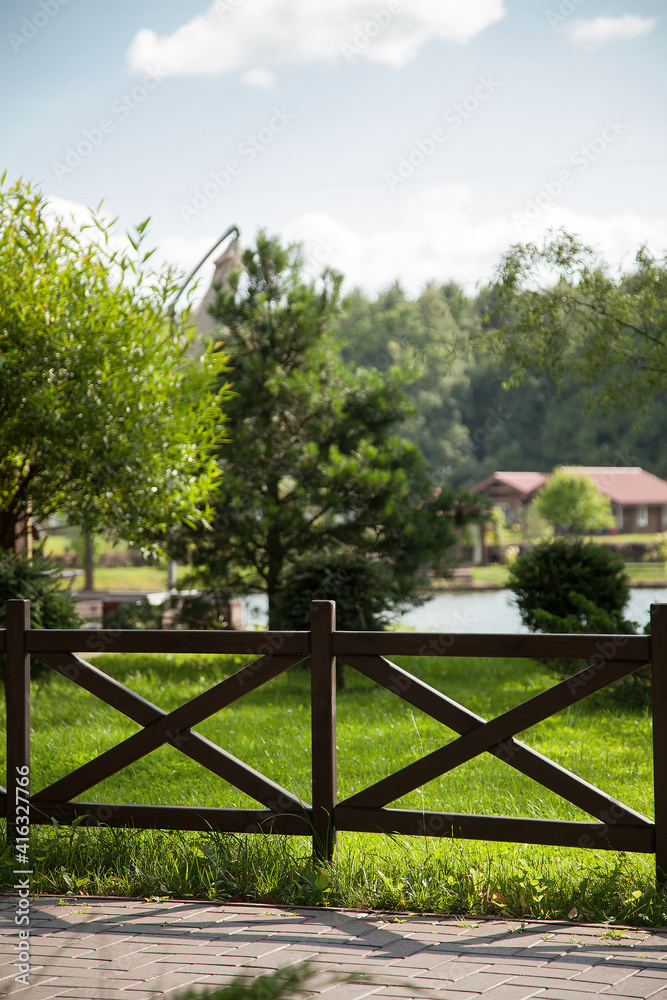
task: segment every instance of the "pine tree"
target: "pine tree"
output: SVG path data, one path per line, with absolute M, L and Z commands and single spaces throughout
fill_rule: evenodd
M 220 449 L 221 481 L 214 500 L 215 509 L 210 531 L 188 535 L 191 561 L 202 570 L 203 584 L 216 593 L 239 594 L 255 586 L 269 594 L 269 627 L 279 628 L 277 599 L 287 568 L 302 555 L 324 549 L 360 553 L 390 566 L 401 593 L 413 593 L 424 565 L 440 557 L 455 543 L 454 524 L 461 525 L 482 509 L 476 501 L 433 486 L 427 463 L 417 448 L 395 434 L 410 410 L 402 391 L 408 375 L 396 367 L 383 374 L 352 368 L 344 363 L 330 326 L 340 307 L 341 276 L 327 269 L 315 283 L 302 280 L 300 251 L 260 232 L 255 246 L 243 252 L 243 270 L 232 274 L 228 288 L 220 288 L 213 314 L 220 325 L 219 350 L 227 357 L 234 394 L 226 406 L 228 441 Z

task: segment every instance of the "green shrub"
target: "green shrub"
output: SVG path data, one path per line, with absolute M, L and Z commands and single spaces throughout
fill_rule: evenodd
M 16 555 L 12 552 L 0 552 L 0 627 L 6 627 L 6 601 L 14 599 L 30 600 L 31 628 L 79 628 L 84 622 L 77 612 L 70 588 L 63 586 L 59 568 L 51 559 L 38 554 L 30 561 L 25 554 Z M 47 667 L 33 656 L 33 667 L 36 674 Z M 0 664 L 4 673 L 5 656 L 0 658 Z
M 336 628 L 347 631 L 366 630 L 379 631 L 388 626 L 390 617 L 409 607 L 423 602 L 422 598 L 405 594 L 390 567 L 385 563 L 351 551 L 330 552 L 326 550 L 305 556 L 290 566 L 283 578 L 280 591 L 276 599 L 277 617 L 281 629 L 310 629 L 310 601 L 315 600 L 336 600 Z M 337 661 L 337 686 L 344 687 L 344 672 L 342 663 Z
M 538 620 L 543 612 L 564 620 L 575 616 L 582 627 L 580 631 L 588 631 L 588 613 L 578 600 L 580 596 L 609 615 L 619 626 L 614 630 L 628 632 L 628 627 L 622 627 L 624 609 L 629 597 L 629 581 L 622 560 L 603 546 L 577 539 L 562 538 L 544 542 L 524 552 L 511 566 L 508 577 L 508 586 L 514 592 L 522 620 L 533 631 L 554 631 L 553 627 L 543 629 Z
M 201 629 L 228 629 L 230 625 L 230 604 L 231 598 L 227 593 L 214 590 L 208 590 L 197 593 L 182 593 L 172 596 L 170 603 L 175 610 L 170 627 L 196 630 Z
M 104 629 L 141 629 L 158 630 L 162 628 L 164 605 L 152 605 L 147 598 L 143 597 L 142 599 L 128 602 L 120 605 L 104 617 Z
M 533 632 L 634 634 L 638 626 L 625 618 L 623 612 L 629 597 L 629 581 L 622 560 L 604 546 L 578 539 L 562 538 L 544 542 L 525 552 L 511 565 L 508 576 L 508 587 L 512 590 L 523 621 Z M 625 700 L 646 701 L 650 694 L 650 673 L 646 667 L 605 689 Z M 561 674 L 570 674 L 584 667 L 586 662 L 570 659 L 544 659 L 546 664 Z
M 290 566 L 284 576 L 276 602 L 280 627 L 286 629 L 309 629 L 311 600 L 336 600 L 337 628 L 344 630 L 383 630 L 389 623 L 390 618 L 404 609 L 422 603 L 422 598 L 403 594 L 391 568 L 385 563 L 351 551 L 332 552 L 324 551 L 305 556 Z

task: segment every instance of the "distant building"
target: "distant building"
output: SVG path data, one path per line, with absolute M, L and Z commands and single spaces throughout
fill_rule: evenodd
M 520 523 L 522 518 L 522 508 L 532 501 L 537 492 L 549 478 L 548 474 L 533 472 L 496 472 L 469 488 L 469 492 L 482 495 L 487 498 L 502 511 L 508 523 Z
M 585 475 L 591 479 L 602 493 L 610 499 L 612 512 L 616 520 L 616 530 L 620 533 L 644 532 L 649 533 L 667 530 L 667 482 L 638 467 L 600 467 L 564 466 L 561 471 Z M 470 492 L 484 496 L 503 511 L 508 522 L 512 523 L 521 521 L 522 508 L 533 500 L 537 492 L 549 478 L 548 474 L 533 472 L 497 472 L 470 487 Z
M 609 497 L 618 533 L 640 532 L 652 533 L 667 530 L 667 482 L 638 467 L 563 467 L 563 471 L 587 475 L 604 495 Z

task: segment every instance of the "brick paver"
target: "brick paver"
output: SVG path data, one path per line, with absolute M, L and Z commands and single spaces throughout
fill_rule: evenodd
M 28 986 L 15 981 L 16 899 L 0 895 L 0 995 L 34 1000 L 141 1000 L 177 996 L 180 988 L 222 984 L 239 974 L 250 976 L 307 959 L 319 970 L 311 985 L 312 994 L 332 1000 L 361 1000 L 366 997 L 383 997 L 387 1000 L 591 1000 L 596 997 L 667 1000 L 667 931 L 631 928 L 621 938 L 610 938 L 604 925 L 538 921 L 479 920 L 427 915 L 390 915 L 361 911 L 176 901 L 37 898 L 30 903 L 31 964 Z M 335 981 L 336 974 L 347 977 L 345 982 Z

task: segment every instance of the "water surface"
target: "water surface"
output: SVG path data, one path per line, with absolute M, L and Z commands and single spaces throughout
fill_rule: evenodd
M 461 592 L 448 591 L 437 594 L 421 607 L 411 610 L 397 623 L 396 628 L 406 627 L 421 632 L 524 633 L 529 631 L 522 623 L 517 609 L 513 602 L 513 594 L 508 590 Z M 640 631 L 650 616 L 650 604 L 655 603 L 667 603 L 667 588 L 632 588 L 625 616 L 638 623 Z M 242 599 L 245 627 L 267 626 L 267 600 L 265 595 L 255 595 Z

